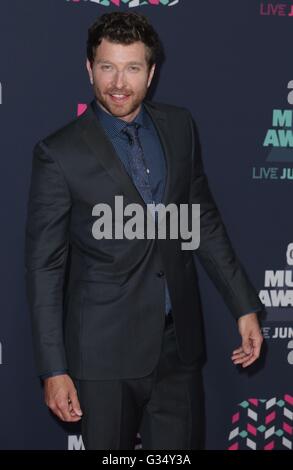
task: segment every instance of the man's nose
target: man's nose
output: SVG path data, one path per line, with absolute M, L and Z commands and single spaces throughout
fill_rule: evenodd
M 117 88 L 123 88 L 124 84 L 125 86 L 125 81 L 124 72 L 122 71 L 117 71 L 115 75 L 114 83 Z

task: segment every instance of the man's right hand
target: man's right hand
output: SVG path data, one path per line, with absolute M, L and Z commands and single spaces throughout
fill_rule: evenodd
M 79 402 L 76 389 L 72 380 L 67 374 L 63 374 L 47 378 L 44 381 L 45 401 L 50 410 L 63 421 L 70 422 L 76 422 L 81 419 L 82 413 Z

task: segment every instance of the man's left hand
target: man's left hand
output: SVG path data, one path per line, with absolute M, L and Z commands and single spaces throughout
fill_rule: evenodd
M 259 323 L 258 318 L 256 313 L 250 313 L 240 317 L 238 320 L 238 324 L 239 332 L 242 338 L 242 345 L 237 349 L 233 351 L 231 358 L 234 364 L 241 364 L 243 368 L 251 365 L 260 355 L 261 346 L 263 341 L 263 337 L 261 332 Z

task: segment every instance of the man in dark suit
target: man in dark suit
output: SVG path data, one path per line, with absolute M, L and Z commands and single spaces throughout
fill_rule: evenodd
M 148 212 L 148 204 L 200 205 L 200 245 L 195 251 L 238 322 L 243 344 L 232 353 L 232 362 L 247 367 L 259 357 L 262 339 L 256 312 L 263 309 L 259 299 L 233 249 L 208 186 L 201 159 L 195 123 L 187 109 L 146 101 L 145 97 L 155 71 L 160 45 L 159 37 L 145 17 L 137 14 L 117 12 L 103 15 L 89 29 L 87 49 L 87 68 L 95 95 L 84 114 L 35 145 L 26 230 L 26 275 L 38 374 L 44 379 L 46 404 L 61 420 L 73 422 L 82 420 L 82 434 L 86 449 L 132 449 L 139 429 L 143 447 L 149 449 L 183 449 L 200 448 L 203 405 L 201 362 L 203 355 L 202 319 L 196 271 L 192 251 L 182 249 L 183 236 L 159 238 L 116 236 L 96 230 L 97 217 L 101 212 L 97 205 L 115 210 L 117 196 L 123 197 L 124 204 L 138 204 L 143 210 L 144 217 Z M 110 229 L 123 225 L 117 214 L 115 221 L 110 221 Z

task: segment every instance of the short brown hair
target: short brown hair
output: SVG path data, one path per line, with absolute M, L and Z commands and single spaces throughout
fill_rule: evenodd
M 98 17 L 88 30 L 87 49 L 87 57 L 92 66 L 95 57 L 96 49 L 101 43 L 103 38 L 115 43 L 118 43 L 127 45 L 139 41 L 143 42 L 147 48 L 147 57 L 146 57 L 149 67 L 156 63 L 161 56 L 163 56 L 163 50 L 161 42 L 157 33 L 146 17 L 138 13 L 118 12 L 111 12 Z

